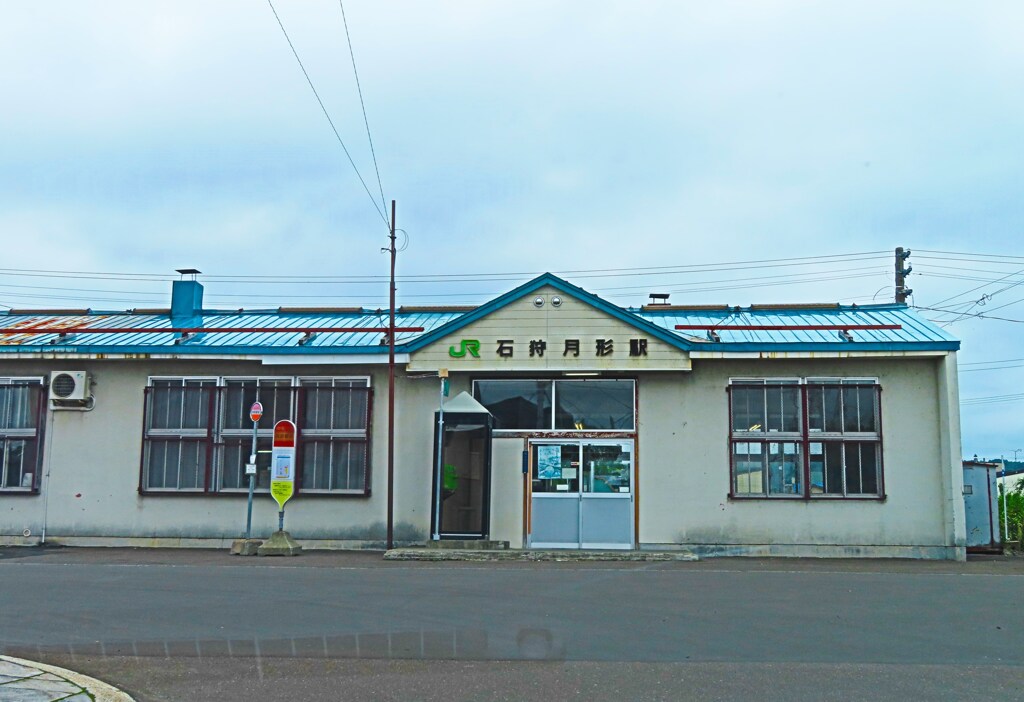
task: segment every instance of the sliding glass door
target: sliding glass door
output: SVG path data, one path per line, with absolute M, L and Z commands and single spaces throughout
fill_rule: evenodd
M 629 549 L 633 547 L 633 440 L 539 440 L 531 442 L 531 506 L 529 546 L 537 548 Z

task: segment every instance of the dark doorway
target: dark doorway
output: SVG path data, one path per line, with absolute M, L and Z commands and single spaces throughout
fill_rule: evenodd
M 432 526 L 437 537 L 443 539 L 487 539 L 489 532 L 489 518 L 492 417 L 486 413 L 453 413 L 445 411 L 443 425 L 443 442 L 439 467 L 437 459 L 438 423 L 439 415 L 435 412 L 434 470 Z

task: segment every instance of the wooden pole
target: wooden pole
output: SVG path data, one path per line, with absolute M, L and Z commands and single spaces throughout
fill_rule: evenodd
M 395 311 L 396 286 L 395 282 L 396 250 L 396 202 L 392 199 L 391 208 L 390 247 L 390 293 L 388 338 L 389 350 L 388 373 L 389 377 L 388 426 L 387 477 L 387 523 L 386 548 L 390 551 L 394 546 L 394 466 L 395 422 Z

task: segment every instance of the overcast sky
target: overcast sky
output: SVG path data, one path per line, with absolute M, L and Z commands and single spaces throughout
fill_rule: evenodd
M 452 274 L 453 280 L 401 283 L 400 303 L 480 302 L 548 269 L 623 306 L 644 303 L 648 291 L 669 291 L 676 303 L 883 302 L 893 300 L 892 249 L 911 248 L 913 304 L 1024 320 L 1024 279 L 1023 131 L 1024 5 L 1019 2 L 508 2 L 348 1 L 345 6 L 378 162 L 385 206 L 371 159 L 339 5 L 331 0 L 276 0 L 274 5 L 373 198 L 364 190 L 314 97 L 267 2 L 255 0 L 140 2 L 5 2 L 0 34 L 0 230 L 4 239 L 0 303 L 18 308 L 67 306 L 115 309 L 168 303 L 169 275 L 182 266 L 203 270 L 208 305 L 238 308 L 288 304 L 386 305 L 387 282 L 312 283 L 310 276 L 387 276 L 386 226 L 379 212 L 395 198 L 406 248 L 399 256 L 399 276 Z M 921 310 L 963 340 L 961 396 L 981 399 L 1023 392 L 1024 362 L 984 363 L 1024 357 L 1021 323 Z M 964 405 L 964 455 L 999 456 L 1024 447 L 1022 400 Z M 140 278 L 24 276 L 37 270 L 148 274 Z M 223 276 L 283 276 L 295 282 L 231 282 Z M 620 269 L 717 265 L 662 274 Z M 737 263 L 786 258 L 761 269 Z M 615 276 L 579 272 L 619 268 Z

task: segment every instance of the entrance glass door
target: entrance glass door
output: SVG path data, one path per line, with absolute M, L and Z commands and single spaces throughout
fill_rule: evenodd
M 531 441 L 532 474 L 531 479 L 531 509 L 529 545 L 538 548 L 568 548 L 629 549 L 633 547 L 633 441 L 612 440 Z
M 441 451 L 440 471 L 435 466 L 434 487 L 436 497 L 432 518 L 435 532 L 439 538 L 484 539 L 488 537 L 489 525 L 490 425 L 487 416 L 446 413 Z M 437 438 L 435 430 L 435 456 Z

